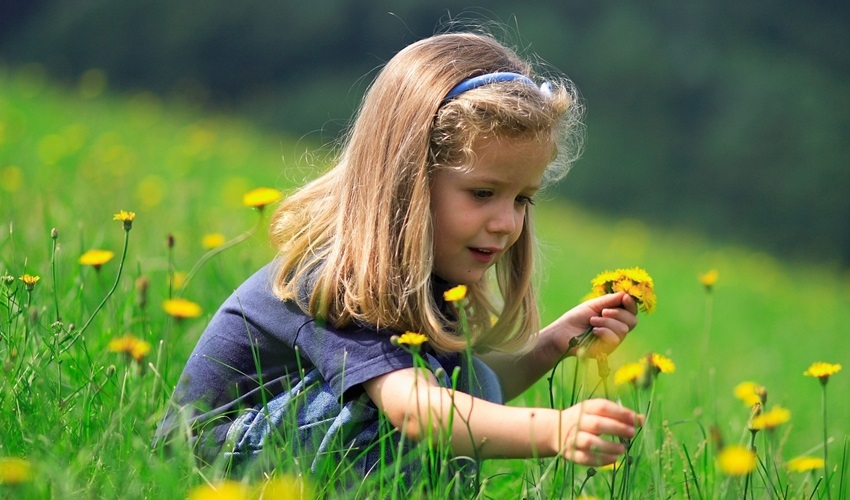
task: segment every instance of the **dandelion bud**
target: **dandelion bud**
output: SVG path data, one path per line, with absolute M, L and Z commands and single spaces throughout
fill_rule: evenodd
M 754 420 L 761 414 L 762 404 L 758 402 L 753 405 L 751 410 L 747 425 L 748 430 L 750 430 L 753 434 L 757 433 L 760 428 L 759 426 L 754 425 Z
M 446 372 L 442 367 L 438 367 L 434 372 L 435 377 L 439 380 L 448 375 Z
M 759 398 L 762 405 L 766 404 L 767 400 L 767 390 L 764 386 L 760 386 L 756 388 L 756 393 Z
M 398 346 L 399 344 L 399 339 L 400 337 L 398 335 L 394 335 L 390 337 L 390 343 L 394 346 Z
M 54 228 L 51 229 L 50 234 L 51 238 L 54 240 L 58 239 L 59 233 L 58 229 L 54 227 Z
M 144 276 L 141 276 L 136 280 L 135 285 L 137 296 L 137 302 L 138 306 L 142 311 L 146 308 L 148 301 L 148 290 L 149 282 L 148 278 Z
M 597 474 L 597 470 L 593 467 L 589 467 L 586 472 L 587 477 L 589 478 L 594 476 Z
M 14 282 L 15 278 L 13 276 L 6 274 L 4 274 L 0 279 L 5 285 L 10 285 Z
M 112 364 L 108 366 L 106 370 L 106 374 L 107 378 L 112 377 L 114 374 L 116 370 L 116 369 L 115 365 L 112 365 Z
M 170 249 L 174 248 L 175 242 L 175 238 L 173 234 L 169 233 L 167 237 L 167 245 L 169 249 Z

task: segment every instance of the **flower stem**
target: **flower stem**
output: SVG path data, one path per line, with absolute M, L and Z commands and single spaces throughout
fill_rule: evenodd
M 51 262 L 53 285 L 53 294 L 55 310 L 55 321 L 61 321 L 61 318 L 59 310 L 58 291 L 56 258 L 57 242 L 56 238 L 53 238 L 52 245 L 51 258 Z
M 827 389 L 826 382 L 822 380 L 822 405 L 823 427 L 823 449 L 824 465 L 825 487 L 827 494 L 827 498 L 831 500 L 831 493 L 829 481 L 828 454 L 828 441 L 827 418 L 827 395 L 826 391 Z
M 115 280 L 111 288 L 102 300 L 86 322 L 77 333 L 76 337 L 80 337 L 88 327 L 92 321 L 118 287 L 125 262 L 128 248 L 129 234 L 129 230 L 125 228 L 125 235 L 122 254 Z

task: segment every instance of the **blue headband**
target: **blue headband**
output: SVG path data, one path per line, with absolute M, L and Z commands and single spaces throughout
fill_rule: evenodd
M 468 78 L 462 81 L 450 90 L 444 98 L 443 103 L 448 101 L 467 91 L 486 85 L 493 83 L 512 81 L 517 80 L 537 88 L 537 86 L 533 81 L 524 75 L 518 73 L 506 72 L 496 72 Z M 548 85 L 548 82 L 543 85 Z M 541 90 L 546 90 L 541 87 Z

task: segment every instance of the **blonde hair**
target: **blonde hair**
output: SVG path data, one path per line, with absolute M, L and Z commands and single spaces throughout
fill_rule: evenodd
M 533 281 L 535 239 L 528 211 L 521 236 L 494 267 L 493 276 L 501 297 L 496 300 L 487 279 L 469 288 L 469 340 L 457 334 L 455 323 L 441 312 L 433 296 L 432 283 L 434 229 L 430 207 L 430 183 L 436 169 L 456 166 L 470 159 L 474 140 L 483 137 L 533 138 L 556 142 L 559 154 L 544 174 L 544 183 L 561 178 L 579 154 L 581 142 L 581 109 L 576 90 L 568 79 L 550 80 L 546 91 L 519 81 L 487 84 L 443 103 L 447 91 L 466 78 L 498 71 L 516 72 L 534 78 L 532 67 L 490 36 L 465 33 L 435 35 L 406 47 L 388 62 L 367 92 L 335 167 L 282 201 L 273 218 L 269 235 L 279 251 L 273 291 L 283 300 L 296 300 L 303 310 L 338 327 L 361 323 L 400 332 L 423 332 L 437 351 L 460 351 L 470 342 L 478 350 L 511 350 L 523 347 L 540 326 Z

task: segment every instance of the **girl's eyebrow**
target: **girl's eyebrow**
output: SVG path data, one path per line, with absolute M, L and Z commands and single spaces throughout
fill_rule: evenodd
M 473 172 L 469 177 L 469 181 L 478 183 L 478 182 L 492 185 L 501 186 L 512 185 L 513 183 L 509 181 L 496 177 L 485 175 L 487 174 L 476 176 Z M 533 191 L 537 191 L 541 188 L 539 184 L 535 184 L 533 185 L 529 185 L 524 188 L 525 189 Z

